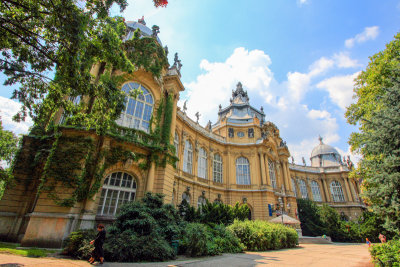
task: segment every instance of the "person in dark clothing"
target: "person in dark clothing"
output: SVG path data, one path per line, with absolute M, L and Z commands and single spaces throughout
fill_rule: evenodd
M 99 224 L 97 226 L 98 233 L 95 239 L 90 242 L 90 244 L 94 244 L 94 249 L 92 252 L 91 259 L 90 257 L 89 261 L 91 264 L 94 263 L 95 260 L 98 259 L 100 260 L 100 264 L 103 264 L 104 260 L 104 256 L 103 245 L 105 240 L 106 234 L 104 226 L 105 225 Z

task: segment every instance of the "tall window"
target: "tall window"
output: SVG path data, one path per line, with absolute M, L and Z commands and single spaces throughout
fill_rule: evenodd
M 293 178 L 291 178 L 292 187 L 294 194 L 295 197 L 297 197 L 297 191 L 295 182 Z
M 249 162 L 246 158 L 242 157 L 241 157 L 236 160 L 236 178 L 237 184 L 242 185 L 250 185 L 250 175 Z
M 341 184 L 337 181 L 333 181 L 330 185 L 331 193 L 333 197 L 333 201 L 336 202 L 345 202 L 344 194 L 343 193 Z
M 202 148 L 200 148 L 198 155 L 198 177 L 200 177 L 206 179 L 207 177 L 207 152 Z
M 268 160 L 269 175 L 270 175 L 271 184 L 273 188 L 277 188 L 276 174 L 275 165 L 272 161 Z
M 313 200 L 316 201 L 321 202 L 322 200 L 320 192 L 320 189 L 318 183 L 315 181 L 311 181 L 311 189 L 313 197 Z
M 102 190 L 99 204 L 97 212 L 98 215 L 105 215 L 114 216 L 119 210 L 122 205 L 135 199 L 136 187 L 136 182 L 134 178 L 130 175 L 126 173 L 120 172 L 114 172 L 106 177 Z
M 191 174 L 192 173 L 193 155 L 193 150 L 192 145 L 189 140 L 186 140 L 185 142 L 184 153 L 183 170 L 184 171 Z
M 126 84 L 121 89 L 127 93 L 128 93 L 132 90 L 139 88 L 143 93 L 138 95 L 136 99 L 130 97 L 126 97 L 125 105 L 124 109 L 121 114 L 120 118 L 116 121 L 119 125 L 130 128 L 133 128 L 149 132 L 150 120 L 152 113 L 154 103 L 153 98 L 149 91 L 145 88 L 137 83 L 130 82 Z
M 220 155 L 219 154 L 215 154 L 214 156 L 213 163 L 213 181 L 215 182 L 222 183 L 222 159 Z
M 233 138 L 234 136 L 234 129 L 233 128 L 229 128 L 228 130 L 228 134 L 230 138 Z
M 299 185 L 299 187 L 302 198 L 304 199 L 308 198 L 308 194 L 306 184 L 304 180 L 300 179 L 299 181 L 298 179 Z
M 179 157 L 179 137 L 177 133 L 175 132 L 174 142 L 175 152 L 175 156 L 178 157 Z M 178 164 L 178 160 L 175 165 L 176 168 Z

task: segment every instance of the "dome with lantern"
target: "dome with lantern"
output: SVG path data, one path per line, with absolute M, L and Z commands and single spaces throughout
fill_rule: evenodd
M 323 141 L 322 137 L 318 137 L 320 142 L 312 151 L 310 161 L 311 159 L 311 166 L 316 167 L 323 167 L 338 166 L 342 165 L 341 156 L 335 148 L 329 145 L 323 143 Z

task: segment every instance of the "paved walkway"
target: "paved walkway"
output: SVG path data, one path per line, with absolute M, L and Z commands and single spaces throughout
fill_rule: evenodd
M 157 263 L 106 263 L 101 266 L 108 267 L 133 267 L 152 266 L 156 267 L 160 266 L 184 266 L 207 267 L 217 267 L 221 266 L 235 267 L 258 266 L 319 266 L 326 267 L 335 266 L 374 267 L 371 263 L 368 248 L 365 244 L 339 244 L 302 244 L 299 248 L 264 252 L 249 252 L 238 254 L 225 254 L 221 256 L 199 258 Z M 84 261 L 52 258 L 30 258 L 8 254 L 0 254 L 0 267 L 29 266 L 94 266 Z

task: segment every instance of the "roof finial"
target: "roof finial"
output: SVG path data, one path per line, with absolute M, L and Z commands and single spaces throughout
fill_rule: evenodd
M 320 142 L 321 146 L 323 143 L 323 137 L 322 139 L 321 135 L 319 135 L 319 138 L 318 138 Z
M 138 19 L 138 23 L 143 24 L 141 25 L 146 25 L 146 23 L 144 19 L 144 17 L 143 15 L 141 19 Z

